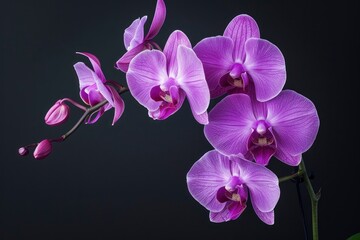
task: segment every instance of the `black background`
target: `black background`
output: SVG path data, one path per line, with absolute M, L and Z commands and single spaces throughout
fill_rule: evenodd
M 54 128 L 43 124 L 43 116 L 57 99 L 69 97 L 79 101 L 77 77 L 72 65 L 78 61 L 88 62 L 86 58 L 75 54 L 76 51 L 88 51 L 99 57 L 106 77 L 125 84 L 124 74 L 113 68 L 115 62 L 125 51 L 123 44 L 123 31 L 135 18 L 148 15 L 147 30 L 153 15 L 156 1 L 23 1 L 15 0 L 1 3 L 1 89 L 0 232 L 0 239 L 140 239 L 265 239 L 304 239 L 301 217 L 294 183 L 288 182 L 281 184 L 281 197 L 275 211 L 275 225 L 267 226 L 256 217 L 250 205 L 241 217 L 235 221 L 219 224 L 209 223 L 208 212 L 193 199 L 187 190 L 185 177 L 192 164 L 211 148 L 203 135 L 203 127 L 194 120 L 187 102 L 175 115 L 164 121 L 154 121 L 147 116 L 147 111 L 128 94 L 123 95 L 126 105 L 125 113 L 115 126 L 111 126 L 112 109 L 94 125 L 83 125 L 68 141 L 54 146 L 54 151 L 46 160 L 38 161 L 29 156 L 25 158 L 17 156 L 17 147 L 46 138 L 59 136 L 68 130 L 80 115 L 80 111 L 74 108 L 67 124 Z M 320 239 L 345 239 L 360 230 L 359 210 L 359 121 L 357 117 L 359 90 L 354 84 L 358 80 L 359 26 L 355 24 L 357 12 L 354 1 L 342 1 L 331 3 L 327 1 L 221 1 L 191 0 L 175 1 L 167 0 L 167 19 L 160 33 L 155 39 L 162 47 L 173 30 L 180 29 L 186 33 L 194 45 L 203 38 L 222 34 L 229 21 L 238 14 L 247 13 L 258 22 L 262 37 L 276 44 L 285 56 L 288 76 L 285 88 L 294 90 L 311 99 L 317 107 L 321 122 L 319 133 L 314 145 L 304 156 L 308 169 L 315 174 L 314 187 L 323 191 L 319 206 L 319 225 Z M 293 169 L 273 159 L 269 167 L 280 176 L 292 173 Z M 310 205 L 303 185 L 302 188 L 307 221 L 310 225 Z

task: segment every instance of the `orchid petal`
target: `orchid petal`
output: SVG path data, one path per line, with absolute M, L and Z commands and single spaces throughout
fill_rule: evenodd
M 226 74 L 231 71 L 231 68 L 234 62 L 232 57 L 233 47 L 234 49 L 233 41 L 229 38 L 221 36 L 206 38 L 199 42 L 194 48 L 194 50 L 200 60 L 202 61 L 206 77 L 209 87 L 210 91 L 214 90 L 219 84 L 220 79 Z M 217 95 L 221 95 L 227 91 L 225 91 Z M 210 95 L 213 97 L 213 94 Z
M 177 98 L 177 103 L 176 105 L 172 104 L 162 104 L 155 110 L 149 110 L 149 116 L 154 119 L 157 120 L 162 120 L 166 119 L 170 116 L 172 115 L 180 109 L 184 101 L 186 96 L 184 92 L 180 89 L 179 90 L 179 94 Z
M 147 40 L 153 39 L 158 33 L 160 30 L 165 20 L 166 16 L 166 8 L 165 4 L 163 0 L 158 0 L 157 3 L 154 16 L 148 33 L 146 37 L 144 38 Z
M 257 147 L 252 150 L 251 151 L 252 154 L 255 160 L 255 162 L 261 165 L 266 166 L 269 162 L 270 158 L 273 156 L 276 151 L 277 150 L 273 147 L 269 146 L 265 146 L 261 147 Z
M 196 161 L 187 174 L 187 182 L 189 191 L 192 196 L 202 205 L 207 209 L 213 212 L 219 212 L 223 210 L 225 203 L 222 203 L 217 200 L 217 192 L 221 187 L 225 186 L 229 178 L 233 176 L 231 174 L 235 164 L 226 157 L 220 154 L 216 151 L 212 150 L 203 155 L 197 162 Z
M 118 92 L 112 87 L 109 87 L 110 91 L 111 91 L 112 97 L 114 101 L 113 108 L 114 106 L 114 116 L 112 124 L 113 125 L 116 123 L 123 113 L 124 111 L 125 105 L 123 100 L 120 96 Z
M 278 179 L 276 175 L 271 171 L 265 167 L 255 163 L 245 160 L 239 159 L 238 163 L 241 167 L 241 177 L 245 184 L 249 189 L 251 199 L 253 207 L 256 208 L 262 212 L 268 212 L 273 211 L 279 199 L 280 195 L 280 190 L 278 184 Z
M 283 87 L 286 81 L 286 74 L 285 61 L 284 57 L 279 49 L 275 45 L 268 41 L 263 39 L 252 38 L 247 40 L 245 46 L 246 56 L 246 60 L 244 64 L 248 73 L 251 77 L 253 81 L 255 88 L 257 101 L 258 100 L 262 102 L 267 101 L 273 98 L 279 94 Z
M 314 104 L 307 98 L 291 90 L 284 90 L 274 99 L 267 103 L 268 113 L 268 120 L 272 127 L 274 136 L 275 136 L 277 143 L 277 147 L 283 151 L 293 156 L 298 155 L 308 150 L 315 140 L 320 124 L 318 115 Z
M 284 163 L 290 166 L 298 166 L 300 163 L 302 158 L 302 154 L 294 155 L 295 156 L 288 154 L 290 153 L 285 152 L 278 148 L 274 156 L 279 160 Z
M 188 38 L 182 31 L 176 30 L 169 37 L 167 41 L 163 51 L 166 57 L 167 61 L 167 68 L 169 76 L 173 78 L 177 75 L 177 70 L 178 66 L 177 61 L 177 54 L 178 46 L 181 45 L 191 48 L 191 44 Z
M 235 17 L 228 25 L 224 32 L 224 36 L 231 38 L 234 42 L 234 46 L 233 57 L 236 62 L 244 63 L 245 59 L 245 49 L 244 47 L 247 40 L 252 37 L 256 38 L 260 38 L 260 32 L 257 24 L 255 20 L 251 17 L 245 14 L 243 14 Z
M 101 69 L 101 65 L 100 62 L 96 56 L 90 53 L 84 52 L 75 52 L 78 54 L 88 57 L 89 60 L 92 65 L 95 72 L 102 82 L 105 82 L 106 80 L 106 79 Z
M 196 115 L 200 115 L 207 111 L 210 101 L 210 95 L 207 83 L 205 77 L 202 64 L 192 49 L 187 47 L 183 45 L 180 45 L 177 51 L 178 75 L 176 79 L 181 88 L 185 91 L 190 104 L 191 108 Z
M 126 52 L 116 63 L 116 68 L 126 73 L 128 70 L 129 65 L 132 59 L 141 52 L 145 50 L 146 48 L 144 44 L 139 44 L 139 45 L 129 51 Z
M 209 114 L 209 124 L 204 127 L 205 136 L 215 149 L 226 155 L 237 154 L 239 153 L 246 154 L 248 140 L 252 132 L 252 125 L 256 120 L 253 114 L 250 97 L 244 94 L 234 94 L 226 97 L 222 100 L 213 108 Z
M 166 60 L 165 55 L 161 52 L 157 50 L 146 50 L 136 56 L 131 62 L 128 71 L 126 75 L 128 86 L 131 93 L 138 102 L 149 110 L 154 111 L 160 106 L 161 102 L 157 102 L 152 99 L 150 95 L 152 88 L 159 85 L 167 80 L 168 78 L 166 71 Z
M 274 210 L 273 210 L 269 212 L 262 212 L 254 206 L 253 207 L 253 208 L 257 216 L 265 223 L 269 225 L 273 225 L 274 223 Z
M 125 48 L 129 51 L 134 48 L 143 43 L 144 43 L 144 26 L 147 20 L 147 16 L 143 16 L 141 19 L 139 18 L 133 21 L 131 25 L 127 28 L 125 29 L 124 34 L 124 42 Z
M 101 102 L 105 100 L 101 93 L 97 90 L 97 89 L 94 88 L 90 89 L 90 90 L 88 94 L 88 99 L 90 106 L 94 106 Z
M 80 90 L 81 90 L 96 83 L 93 77 L 93 71 L 82 62 L 77 62 L 79 63 L 74 64 L 74 68 L 77 74 L 79 81 Z
M 92 113 L 88 118 L 86 122 L 86 124 L 93 124 L 97 122 L 99 118 L 103 115 L 104 111 L 104 108 L 103 107 L 101 108 L 97 111 Z
M 109 103 L 112 106 L 114 106 L 114 102 L 112 98 L 111 92 L 109 90 L 105 85 L 94 72 L 93 74 L 93 78 L 95 81 L 97 88 L 97 89 L 101 94 Z
M 218 212 L 210 212 L 209 216 L 211 222 L 219 223 L 237 219 L 243 212 L 246 208 L 246 205 L 242 205 L 237 202 L 233 202 L 229 204 L 227 204 L 222 211 Z

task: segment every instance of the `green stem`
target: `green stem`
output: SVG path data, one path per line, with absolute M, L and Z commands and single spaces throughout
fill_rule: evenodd
M 303 176 L 306 187 L 310 197 L 312 210 L 312 226 L 313 240 L 317 240 L 319 239 L 318 235 L 318 202 L 320 198 L 320 191 L 317 193 L 315 193 L 310 180 L 308 174 L 306 170 L 305 164 L 303 158 L 299 166 L 299 171 L 303 171 Z
M 285 182 L 286 181 L 291 180 L 295 178 L 300 177 L 303 175 L 303 171 L 301 170 L 299 170 L 299 171 L 291 175 L 287 176 L 286 176 L 279 178 L 279 183 Z

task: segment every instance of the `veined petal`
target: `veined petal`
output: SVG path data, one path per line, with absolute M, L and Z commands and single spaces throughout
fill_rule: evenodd
M 202 62 L 210 91 L 214 90 L 218 87 L 220 79 L 231 70 L 231 68 L 234 63 L 232 55 L 233 49 L 234 47 L 233 42 L 230 38 L 221 36 L 202 39 L 194 48 L 194 51 Z M 225 93 L 226 91 L 222 92 Z
M 246 41 L 245 47 L 246 55 L 246 59 L 244 64 L 248 73 L 251 77 L 254 83 L 257 101 L 258 100 L 262 102 L 267 101 L 273 98 L 279 94 L 283 87 L 286 81 L 286 75 L 285 60 L 283 55 L 279 49 L 275 45 L 268 41 L 263 39 L 251 38 Z
M 163 0 L 158 0 L 157 3 L 154 16 L 148 33 L 146 37 L 144 38 L 147 40 L 149 40 L 153 38 L 157 35 L 161 28 L 165 20 L 166 16 L 166 8 L 165 4 Z
M 143 16 L 141 19 L 139 18 L 133 21 L 131 25 L 129 27 L 125 29 L 124 34 L 124 42 L 125 48 L 129 51 L 135 47 L 143 43 L 144 41 L 144 24 L 145 24 L 147 20 L 147 16 Z
M 103 96 L 97 89 L 93 88 L 89 90 L 88 97 L 88 101 L 90 105 L 90 106 L 94 106 L 101 102 L 105 100 Z
M 274 136 L 275 136 L 277 143 L 277 147 L 284 152 L 294 156 L 298 155 L 308 150 L 314 142 L 316 138 L 320 123 L 316 108 L 310 100 L 292 90 L 284 90 L 275 98 L 267 103 L 268 113 L 268 120 L 272 127 Z
M 79 84 L 80 90 L 92 85 L 95 84 L 95 80 L 93 77 L 93 71 L 89 68 L 82 62 L 77 62 L 79 63 L 74 64 L 74 68 L 77 74 L 79 80 Z
M 219 212 L 223 210 L 225 203 L 222 203 L 217 200 L 217 192 L 221 187 L 225 186 L 228 181 L 232 176 L 232 170 L 236 171 L 233 165 L 237 165 L 231 162 L 228 158 L 220 154 L 216 151 L 212 150 L 203 155 L 197 162 L 196 161 L 187 174 L 187 181 L 188 189 L 191 195 L 202 205 L 207 209 L 213 212 Z
M 136 47 L 125 53 L 116 63 L 116 68 L 126 73 L 128 70 L 129 65 L 132 59 L 141 52 L 145 50 L 146 50 L 146 48 L 144 44 L 141 44 Z
M 210 94 L 206 80 L 202 64 L 192 49 L 187 47 L 183 45 L 179 45 L 177 52 L 178 72 L 176 79 L 181 88 L 185 91 L 190 104 L 191 108 L 196 115 L 200 115 L 207 111 L 210 101 Z
M 178 30 L 175 30 L 169 37 L 167 41 L 163 51 L 166 57 L 167 61 L 167 68 L 169 77 L 175 78 L 177 74 L 178 65 L 177 60 L 177 54 L 178 46 L 181 45 L 191 48 L 191 44 L 188 38 L 182 31 Z
M 246 205 L 239 204 L 239 202 L 233 202 L 231 203 L 226 205 L 222 211 L 218 212 L 210 212 L 210 216 L 209 214 L 210 220 L 212 222 L 219 223 L 237 219 L 243 212 L 246 208 Z
M 123 113 L 124 111 L 125 106 L 124 102 L 117 91 L 112 87 L 109 87 L 110 91 L 111 91 L 112 97 L 114 101 L 113 108 L 114 106 L 114 116 L 112 124 L 113 126 L 116 123 Z
M 157 102 L 152 99 L 150 95 L 152 88 L 161 84 L 167 80 L 168 78 L 166 70 L 166 60 L 165 55 L 161 52 L 157 50 L 146 50 L 136 56 L 130 63 L 128 71 L 126 75 L 128 86 L 131 93 L 137 101 L 151 111 L 156 110 L 160 106 L 161 102 Z
M 224 32 L 224 36 L 231 38 L 234 42 L 234 46 L 233 57 L 236 62 L 244 63 L 245 59 L 245 44 L 248 39 L 253 37 L 258 39 L 260 36 L 260 32 L 258 26 L 256 22 L 253 18 L 246 14 L 242 14 L 235 17 L 228 25 Z
M 252 125 L 256 120 L 253 113 L 250 98 L 244 94 L 234 94 L 226 97 L 222 100 L 213 108 L 209 114 L 209 124 L 204 127 L 205 136 L 215 149 L 226 155 L 237 154 L 239 153 L 246 154 L 248 140 L 252 132 Z
M 298 166 L 300 164 L 302 156 L 302 154 L 294 155 L 296 156 L 291 155 L 288 153 L 283 151 L 282 149 L 278 148 L 274 156 L 279 160 L 284 163 L 291 166 Z
M 97 57 L 90 53 L 82 52 L 75 52 L 78 54 L 88 57 L 88 58 L 92 65 L 95 72 L 102 82 L 105 82 L 106 80 L 106 79 L 101 69 L 101 65 L 100 62 Z
M 254 206 L 253 207 L 253 208 L 258 217 L 265 223 L 269 225 L 273 225 L 274 223 L 274 210 L 273 210 L 269 212 L 262 212 Z
M 245 160 L 239 159 L 238 163 L 241 167 L 240 169 L 241 173 L 241 177 L 245 184 L 249 189 L 252 205 L 256 208 L 262 212 L 268 212 L 272 211 L 275 207 L 279 199 L 280 195 L 280 190 L 278 184 L 278 179 L 276 175 L 271 171 L 265 167 L 255 163 Z

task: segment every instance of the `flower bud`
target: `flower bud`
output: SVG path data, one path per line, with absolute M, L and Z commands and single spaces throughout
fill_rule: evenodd
M 52 145 L 51 143 L 47 138 L 39 143 L 35 149 L 33 154 L 34 158 L 39 160 L 43 159 L 48 156 L 51 153 L 52 149 Z
M 26 147 L 22 147 L 18 149 L 18 151 L 19 155 L 24 156 L 26 156 L 29 152 L 29 151 Z
M 59 100 L 50 108 L 45 117 L 45 123 L 48 125 L 54 126 L 59 125 L 66 121 L 69 115 L 70 107 L 67 105 L 61 100 Z

